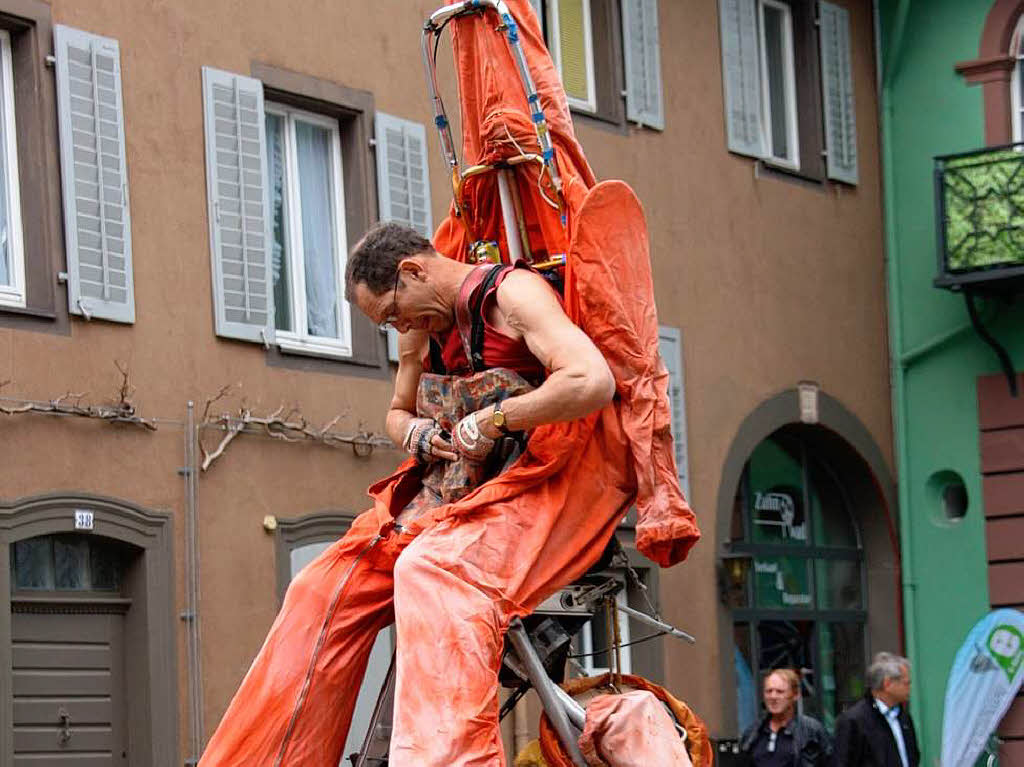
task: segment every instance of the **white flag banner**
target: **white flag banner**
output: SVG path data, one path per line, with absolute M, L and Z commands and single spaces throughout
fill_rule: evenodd
M 1001 609 L 992 612 L 975 625 L 956 655 L 947 685 L 943 726 L 942 767 L 961 767 L 975 763 L 1017 694 L 1024 676 L 1024 613 L 1013 609 Z

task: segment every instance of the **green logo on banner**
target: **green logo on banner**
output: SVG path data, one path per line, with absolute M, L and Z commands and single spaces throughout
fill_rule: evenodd
M 1011 683 L 1012 683 L 1024 660 L 1024 651 L 1021 646 L 1024 642 L 1024 638 L 1014 625 L 1001 624 L 994 627 L 988 638 L 987 647 L 993 658 L 1003 669 Z

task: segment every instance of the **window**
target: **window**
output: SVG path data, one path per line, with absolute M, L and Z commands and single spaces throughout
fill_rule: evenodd
M 256 63 L 251 77 L 203 67 L 203 84 L 214 319 L 217 336 L 264 345 L 268 365 L 376 377 L 387 376 L 386 343 L 378 328 L 359 312 L 351 310 L 344 298 L 343 281 L 349 234 L 363 232 L 380 216 L 371 203 L 374 105 L 372 94 L 321 79 Z M 429 189 L 422 197 L 429 202 Z
M 596 104 L 593 43 L 593 32 L 590 0 L 547 0 L 545 20 L 549 48 L 556 67 L 560 73 L 570 106 L 589 112 L 596 112 Z
M 0 127 L 2 138 L 0 149 L 0 305 L 25 307 L 25 280 L 24 255 L 22 246 L 21 213 L 14 108 L 14 96 L 11 39 L 8 31 L 0 30 L 0 108 Z
M 762 159 L 767 164 L 813 180 L 832 179 L 857 184 L 857 147 L 850 42 L 849 11 L 825 0 L 719 0 L 726 131 L 729 151 Z
M 761 58 L 761 84 L 764 115 L 766 159 L 784 166 L 799 168 L 793 45 L 792 15 L 789 6 L 775 0 L 759 0 L 759 42 Z
M 850 511 L 846 492 L 835 472 L 811 452 L 797 427 L 786 427 L 756 446 L 744 469 L 733 507 L 728 557 L 723 562 L 723 581 L 734 624 L 734 654 L 740 732 L 752 723 L 759 705 L 760 681 L 768 670 L 784 667 L 802 670 L 804 708 L 831 728 L 836 715 L 864 692 L 866 594 L 861 537 Z
M 660 70 L 660 55 L 657 0 L 531 0 L 556 67 L 560 73 L 570 107 L 575 111 L 609 122 L 622 124 L 626 121 L 659 129 L 664 127 Z
M 44 66 L 45 56 L 51 51 L 53 35 L 48 3 L 2 3 L 0 18 L 0 176 L 2 180 L 0 213 L 0 326 L 61 332 L 68 326 L 66 310 L 57 299 L 57 274 L 64 269 L 58 137 L 55 116 L 57 112 L 55 78 Z
M 118 591 L 121 586 L 121 577 L 125 556 L 122 546 L 117 541 L 77 534 L 43 536 L 21 540 L 14 543 L 11 561 L 12 587 L 15 591 L 59 590 L 80 591 Z
M 685 401 L 685 374 L 683 362 L 682 336 L 679 328 L 659 326 L 659 353 L 669 372 L 669 404 L 671 412 L 671 426 L 674 448 L 674 455 L 680 486 L 686 498 L 690 499 L 690 490 L 688 460 L 686 410 Z
M 350 308 L 344 298 L 344 263 L 347 250 L 343 212 L 342 162 L 338 123 L 322 116 L 277 104 L 266 103 L 265 113 L 272 237 L 271 247 L 275 340 L 282 348 L 345 357 L 351 357 Z

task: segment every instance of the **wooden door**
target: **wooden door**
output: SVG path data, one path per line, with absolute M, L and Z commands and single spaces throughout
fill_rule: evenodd
M 12 630 L 14 767 L 123 767 L 128 764 L 124 701 L 123 609 L 100 604 L 65 601 L 48 605 L 40 600 L 12 603 Z

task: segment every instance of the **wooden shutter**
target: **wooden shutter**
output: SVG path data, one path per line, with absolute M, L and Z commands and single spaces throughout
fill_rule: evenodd
M 75 314 L 127 323 L 135 321 L 129 208 L 119 48 L 117 41 L 59 25 L 54 27 L 59 128 L 69 304 L 69 311 Z
M 627 120 L 660 129 L 664 128 L 662 85 L 660 70 L 660 50 L 657 0 L 621 0 L 625 71 Z
M 764 155 L 761 109 L 761 95 L 759 66 L 756 0 L 719 0 L 723 78 L 728 146 L 729 150 L 742 154 L 759 157 Z
M 845 8 L 823 1 L 819 3 L 821 70 L 825 124 L 826 152 L 826 168 L 828 177 L 852 184 L 858 183 L 855 110 L 851 58 L 849 13 Z
M 271 243 L 263 91 L 261 81 L 203 66 L 204 113 L 215 327 L 218 335 L 249 341 L 269 343 L 273 335 L 273 290 L 271 272 Z
M 405 120 L 383 113 L 376 113 L 375 122 L 379 217 L 383 221 L 395 221 L 411 227 L 427 238 L 433 236 L 425 131 L 424 126 L 420 123 Z
M 672 431 L 675 448 L 675 458 L 680 484 L 688 500 L 690 495 L 688 464 L 687 431 L 685 403 L 685 382 L 681 334 L 678 328 L 661 326 L 659 330 L 659 352 L 670 374 L 670 384 L 669 393 L 672 421 Z

